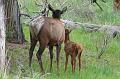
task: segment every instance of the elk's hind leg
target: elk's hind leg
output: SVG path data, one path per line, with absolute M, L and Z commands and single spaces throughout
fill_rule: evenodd
M 29 52 L 29 67 L 31 67 L 32 58 L 34 49 L 37 43 L 37 40 L 32 38 L 31 33 L 30 35 L 30 40 L 31 42 Z
M 38 60 L 42 73 L 44 73 L 43 64 L 42 66 L 42 61 L 41 57 L 43 52 L 44 52 L 45 47 L 39 47 L 39 49 L 36 55 L 38 59 Z

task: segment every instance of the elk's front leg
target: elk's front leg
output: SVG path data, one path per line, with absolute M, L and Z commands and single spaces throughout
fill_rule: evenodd
M 53 46 L 49 46 L 50 58 L 50 73 L 52 69 L 52 65 L 53 55 Z
M 57 65 L 57 69 L 59 72 L 59 58 L 61 47 L 60 43 L 59 45 L 56 46 L 56 52 L 57 50 L 56 54 L 57 56 L 56 55 Z

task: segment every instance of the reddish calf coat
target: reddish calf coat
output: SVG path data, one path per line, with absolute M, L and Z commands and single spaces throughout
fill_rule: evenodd
M 115 10 L 119 10 L 120 8 L 120 0 L 115 0 L 113 1 L 114 7 Z
M 68 61 L 68 57 L 70 54 L 71 58 L 72 71 L 75 72 L 76 62 L 76 56 L 78 56 L 79 64 L 79 71 L 81 67 L 81 55 L 83 50 L 83 46 L 80 44 L 78 44 L 69 40 L 69 35 L 70 31 L 67 29 L 65 29 L 65 47 L 64 48 L 66 56 L 65 69 L 66 72 Z

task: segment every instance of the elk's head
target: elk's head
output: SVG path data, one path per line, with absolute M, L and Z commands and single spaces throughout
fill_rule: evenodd
M 54 10 L 50 4 L 49 3 L 48 7 L 51 12 L 52 10 L 52 17 L 58 19 L 62 18 L 61 17 L 61 13 L 62 15 L 65 11 L 66 13 L 67 7 L 65 7 L 61 10 L 56 9 L 58 10 Z

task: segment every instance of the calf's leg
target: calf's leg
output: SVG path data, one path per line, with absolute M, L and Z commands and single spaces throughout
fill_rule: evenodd
M 68 58 L 68 56 L 70 55 L 66 54 L 66 58 L 65 67 L 65 72 L 67 70 Z
M 81 55 L 82 51 L 78 56 L 79 64 L 79 72 L 81 68 Z

